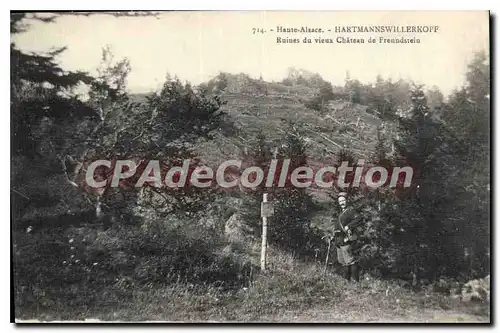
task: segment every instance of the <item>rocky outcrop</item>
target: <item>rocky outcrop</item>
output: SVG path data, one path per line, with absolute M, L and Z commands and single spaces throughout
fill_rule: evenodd
M 483 279 L 472 280 L 466 283 L 463 287 L 461 291 L 461 299 L 463 302 L 478 301 L 483 301 L 490 302 L 490 275 L 489 275 Z
M 482 279 L 477 279 L 469 281 L 464 284 L 452 279 L 450 280 L 442 278 L 434 283 L 432 286 L 432 291 L 450 295 L 451 299 L 467 302 L 475 301 L 480 302 L 490 302 L 490 275 L 489 275 Z
M 247 226 L 242 216 L 238 213 L 234 213 L 227 221 L 225 225 L 225 235 L 229 242 L 234 243 L 240 243 L 250 241 L 252 237 L 253 230 Z

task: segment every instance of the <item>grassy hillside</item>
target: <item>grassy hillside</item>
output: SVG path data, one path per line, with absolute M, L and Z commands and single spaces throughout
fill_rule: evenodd
M 347 147 L 361 158 L 368 158 L 373 151 L 377 140 L 377 128 L 382 125 L 382 121 L 377 117 L 367 112 L 367 106 L 349 103 L 341 99 L 329 102 L 322 111 L 310 109 L 305 106 L 306 101 L 314 96 L 318 91 L 317 87 L 312 87 L 302 84 L 287 85 L 276 82 L 268 82 L 253 79 L 244 74 L 235 75 L 223 73 L 210 81 L 201 85 L 210 92 L 219 94 L 222 100 L 228 102 L 221 109 L 228 114 L 230 120 L 236 125 L 237 133 L 230 138 L 220 135 L 213 141 L 201 142 L 198 148 L 198 153 L 208 163 L 217 163 L 229 157 L 240 156 L 245 147 L 250 147 L 252 140 L 260 133 L 264 134 L 267 139 L 279 146 L 289 125 L 293 124 L 305 137 L 310 144 L 308 153 L 309 159 L 312 164 L 328 160 L 343 147 Z M 136 94 L 131 96 L 132 101 L 139 102 L 145 102 L 146 94 Z
M 249 145 L 249 141 L 261 132 L 270 140 L 279 146 L 289 124 L 293 124 L 306 136 L 306 140 L 310 143 L 308 153 L 310 162 L 328 161 L 337 152 L 343 147 L 347 147 L 360 157 L 368 158 L 374 150 L 377 139 L 377 128 L 383 123 L 380 119 L 366 112 L 366 106 L 339 101 L 328 103 L 326 111 L 321 112 L 305 107 L 301 97 L 291 94 L 274 94 L 254 96 L 247 94 L 222 94 L 222 99 L 228 102 L 223 108 L 240 132 L 231 139 L 219 137 L 215 141 L 202 143 L 199 148 L 199 153 L 209 161 L 238 155 L 241 148 Z

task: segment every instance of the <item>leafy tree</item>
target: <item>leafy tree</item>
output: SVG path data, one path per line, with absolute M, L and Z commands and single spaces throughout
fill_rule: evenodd
M 114 63 L 114 56 L 112 52 L 111 47 L 108 45 L 103 48 L 102 52 L 101 63 L 97 71 L 99 76 L 92 82 L 91 89 L 89 93 L 90 101 L 97 108 L 101 107 L 101 103 L 108 100 L 114 102 L 123 100 L 128 98 L 126 90 L 126 79 L 131 70 L 130 61 L 126 58 Z
M 484 52 L 478 52 L 469 65 L 466 74 L 466 84 L 464 88 L 451 95 L 448 102 L 443 107 L 443 119 L 446 129 L 444 133 L 445 149 L 441 157 L 443 163 L 442 169 L 446 170 L 448 180 L 445 184 L 448 191 L 448 196 L 453 203 L 447 211 L 446 220 L 451 227 L 448 248 L 451 267 L 449 269 L 464 271 L 474 276 L 483 276 L 489 272 L 489 267 L 490 201 L 490 90 L 489 62 Z
M 489 102 L 489 70 L 484 57 L 478 55 L 469 67 L 467 74 L 467 85 L 449 98 L 449 102 L 443 105 L 443 121 L 436 120 L 427 104 L 427 99 L 420 86 L 412 91 L 412 107 L 410 113 L 399 119 L 400 138 L 394 142 L 398 153 L 397 164 L 406 163 L 414 168 L 414 183 L 407 198 L 382 211 L 390 229 L 395 265 L 401 273 L 405 268 L 420 277 L 436 278 L 440 275 L 458 276 L 462 274 L 468 277 L 484 276 L 488 272 L 489 230 Z M 398 264 L 398 258 L 406 258 Z
M 131 69 L 128 60 L 114 61 L 110 48 L 103 50 L 103 60 L 96 79 L 85 73 L 66 71 L 59 66 L 56 58 L 64 49 L 44 54 L 27 54 L 11 43 L 11 111 L 13 127 L 12 167 L 14 252 L 16 309 L 49 306 L 58 301 L 73 305 L 104 301 L 103 294 L 116 296 L 139 286 L 176 282 L 209 283 L 222 282 L 228 287 L 242 280 L 240 268 L 231 257 L 222 256 L 215 252 L 224 245 L 219 236 L 198 225 L 212 199 L 212 194 L 187 187 L 175 193 L 147 186 L 139 191 L 124 182 L 124 188 L 109 190 L 99 199 L 104 211 L 120 223 L 98 223 L 95 214 L 87 214 L 88 204 L 81 195 L 83 184 L 70 176 L 85 169 L 85 164 L 97 159 L 160 159 L 171 165 L 182 165 L 178 161 L 195 156 L 194 147 L 199 140 L 212 137 L 225 122 L 220 99 L 174 79 L 168 79 L 160 93 L 151 95 L 145 103 L 130 102 L 126 90 L 126 78 Z M 14 35 L 26 29 L 27 14 L 13 14 L 11 18 L 11 30 Z M 88 101 L 77 94 L 75 88 L 82 84 L 88 85 L 90 89 Z M 149 216 L 139 209 L 153 206 Z M 55 18 L 43 17 L 41 21 L 52 22 Z M 71 294 L 76 288 L 78 295 Z
M 400 117 L 398 121 L 399 129 L 399 139 L 394 142 L 397 150 L 396 165 L 410 165 L 414 171 L 413 186 L 403 200 L 395 201 L 385 194 L 382 199 L 382 192 L 377 190 L 375 199 L 378 203 L 378 209 L 367 224 L 365 231 L 367 245 L 361 249 L 366 262 L 372 261 L 380 263 L 379 269 L 385 274 L 395 275 L 399 277 L 409 277 L 413 274 L 418 277 L 432 273 L 436 273 L 440 254 L 439 247 L 440 233 L 442 229 L 441 221 L 434 214 L 436 206 L 439 202 L 435 195 L 436 188 L 433 183 L 435 176 L 436 152 L 440 146 L 439 127 L 430 117 L 426 99 L 421 86 L 415 86 L 412 92 L 412 107 L 410 113 L 405 117 Z M 378 151 L 374 153 L 373 161 L 390 168 L 391 163 L 386 157 L 382 146 L 384 140 L 379 136 Z M 371 194 L 365 199 L 370 201 Z M 376 207 L 373 203 L 367 206 Z
M 311 109 L 318 111 L 323 111 L 327 102 L 335 98 L 333 91 L 332 83 L 324 81 L 319 85 L 319 92 L 314 97 L 309 100 L 305 102 L 305 106 Z
M 98 112 L 84 102 L 74 90 L 81 85 L 93 83 L 93 78 L 86 73 L 75 71 L 66 71 L 57 64 L 57 57 L 64 52 L 65 48 L 43 53 L 30 53 L 20 50 L 13 41 L 10 46 L 11 66 L 11 105 L 12 141 L 12 181 L 14 221 L 18 222 L 20 218 L 34 219 L 84 208 L 86 204 L 82 198 L 67 194 L 75 191 L 69 183 L 65 181 L 65 166 L 63 162 L 66 155 L 73 155 L 86 145 L 86 139 L 98 120 Z M 29 23 L 33 21 L 52 22 L 55 18 L 51 16 L 40 17 L 23 13 L 12 13 L 11 18 L 11 37 L 21 33 L 29 29 Z
M 72 120 L 74 126 L 77 123 L 93 117 L 95 113 L 71 93 L 74 88 L 83 83 L 89 84 L 93 79 L 85 73 L 81 72 L 64 71 L 57 63 L 56 57 L 66 50 L 62 48 L 50 52 L 39 54 L 22 52 L 15 43 L 11 43 L 10 49 L 11 65 L 11 116 L 13 127 L 12 147 L 15 154 L 33 158 L 42 154 L 40 150 L 42 143 L 35 134 L 43 118 L 57 126 Z M 25 22 L 28 17 L 23 13 L 11 14 L 11 35 L 23 33 L 29 25 Z M 33 20 L 51 21 L 53 18 L 38 18 L 34 15 Z
M 433 86 L 431 89 L 427 90 L 426 94 L 428 101 L 428 105 L 431 111 L 435 111 L 440 109 L 443 106 L 444 102 L 444 96 L 437 86 Z
M 345 88 L 349 91 L 350 97 L 350 102 L 355 103 L 361 103 L 362 93 L 362 85 L 360 81 L 356 80 L 347 80 L 345 84 Z
M 248 225 L 256 232 L 256 236 L 261 236 L 261 230 L 260 226 L 261 222 L 261 218 L 260 211 L 263 194 L 273 190 L 265 187 L 266 179 L 265 179 L 255 189 L 249 190 L 245 193 L 245 197 L 244 204 L 241 211 L 243 217 Z M 262 169 L 266 176 L 269 169 L 271 160 L 274 158 L 271 144 L 269 142 L 261 131 L 255 139 L 255 142 L 251 143 L 248 153 L 244 158 L 247 165 L 252 166 L 256 166 Z
M 275 188 L 272 194 L 272 199 L 275 204 L 275 213 L 270 220 L 270 242 L 282 247 L 299 255 L 305 255 L 312 251 L 314 246 L 322 241 L 317 240 L 321 238 L 313 232 L 315 231 L 311 226 L 310 221 L 313 205 L 312 199 L 305 188 L 299 188 L 291 184 L 290 178 L 292 170 L 307 165 L 306 143 L 298 131 L 292 126 L 284 137 L 282 146 L 278 153 L 278 160 L 290 159 L 289 174 L 284 188 Z
M 217 95 L 205 95 L 205 92 L 194 89 L 189 83 L 183 84 L 179 79 L 168 77 L 160 92 L 147 96 L 147 112 L 138 113 L 137 117 L 147 117 L 141 122 L 135 122 L 143 124 L 128 136 L 133 138 L 127 143 L 131 149 L 127 150 L 128 154 L 133 154 L 147 160 L 159 160 L 163 163 L 162 167 L 167 169 L 173 166 L 180 166 L 186 158 L 191 160 L 190 173 L 200 164 L 194 149 L 199 139 L 211 139 L 220 129 L 225 122 L 225 115 L 220 109 L 223 103 Z M 152 191 L 164 207 L 171 207 L 166 213 L 174 211 L 186 213 L 199 210 L 205 207 L 215 189 L 214 185 L 208 189 L 199 189 L 192 186 L 186 186 L 173 192 L 165 187 L 158 188 L 151 186 L 147 191 Z

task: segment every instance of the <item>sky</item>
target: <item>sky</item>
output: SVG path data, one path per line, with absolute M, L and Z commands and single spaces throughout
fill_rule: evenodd
M 449 12 L 422 12 L 344 12 L 340 11 L 278 12 L 267 11 L 239 12 L 166 12 L 156 17 L 115 17 L 107 15 L 75 16 L 61 16 L 53 23 L 34 22 L 26 32 L 11 38 L 24 51 L 44 51 L 63 46 L 69 48 L 57 58 L 62 67 L 69 70 L 84 70 L 94 74 L 100 62 L 102 47 L 110 45 L 116 59 L 127 57 L 130 61 L 132 69 L 128 79 L 129 90 L 133 92 L 147 92 L 159 87 L 168 72 L 196 85 L 217 75 L 220 71 L 234 73 L 244 72 L 255 78 L 262 76 L 265 81 L 282 80 L 289 67 L 303 68 L 318 73 L 336 85 L 343 85 L 346 74 L 365 83 L 374 81 L 377 75 L 396 80 L 400 78 L 411 80 L 429 86 L 437 86 L 447 95 L 454 89 L 463 85 L 465 69 L 475 52 L 489 49 L 489 19 L 487 11 Z M 374 36 L 420 38 L 421 44 L 276 44 L 276 38 L 302 38 L 304 34 L 284 34 L 270 31 L 278 26 L 299 28 L 303 26 L 333 30 L 322 34 L 324 38 L 341 36 L 354 38 Z M 392 35 L 377 33 L 359 33 L 341 34 L 332 32 L 335 27 L 353 25 L 426 25 L 439 26 L 438 33 L 396 33 Z M 253 28 L 265 29 L 266 33 L 253 33 Z

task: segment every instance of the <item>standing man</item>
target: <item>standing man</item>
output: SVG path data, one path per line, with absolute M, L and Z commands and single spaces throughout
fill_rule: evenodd
M 347 207 L 347 193 L 341 192 L 338 196 L 338 203 L 341 208 L 341 212 L 335 225 L 334 236 L 334 240 L 337 252 L 337 256 L 338 262 L 344 267 L 344 277 L 349 280 L 359 281 L 359 266 L 357 258 L 354 257 L 352 250 L 353 242 L 358 238 L 353 234 L 352 230 L 361 219 L 361 217 L 352 209 Z

